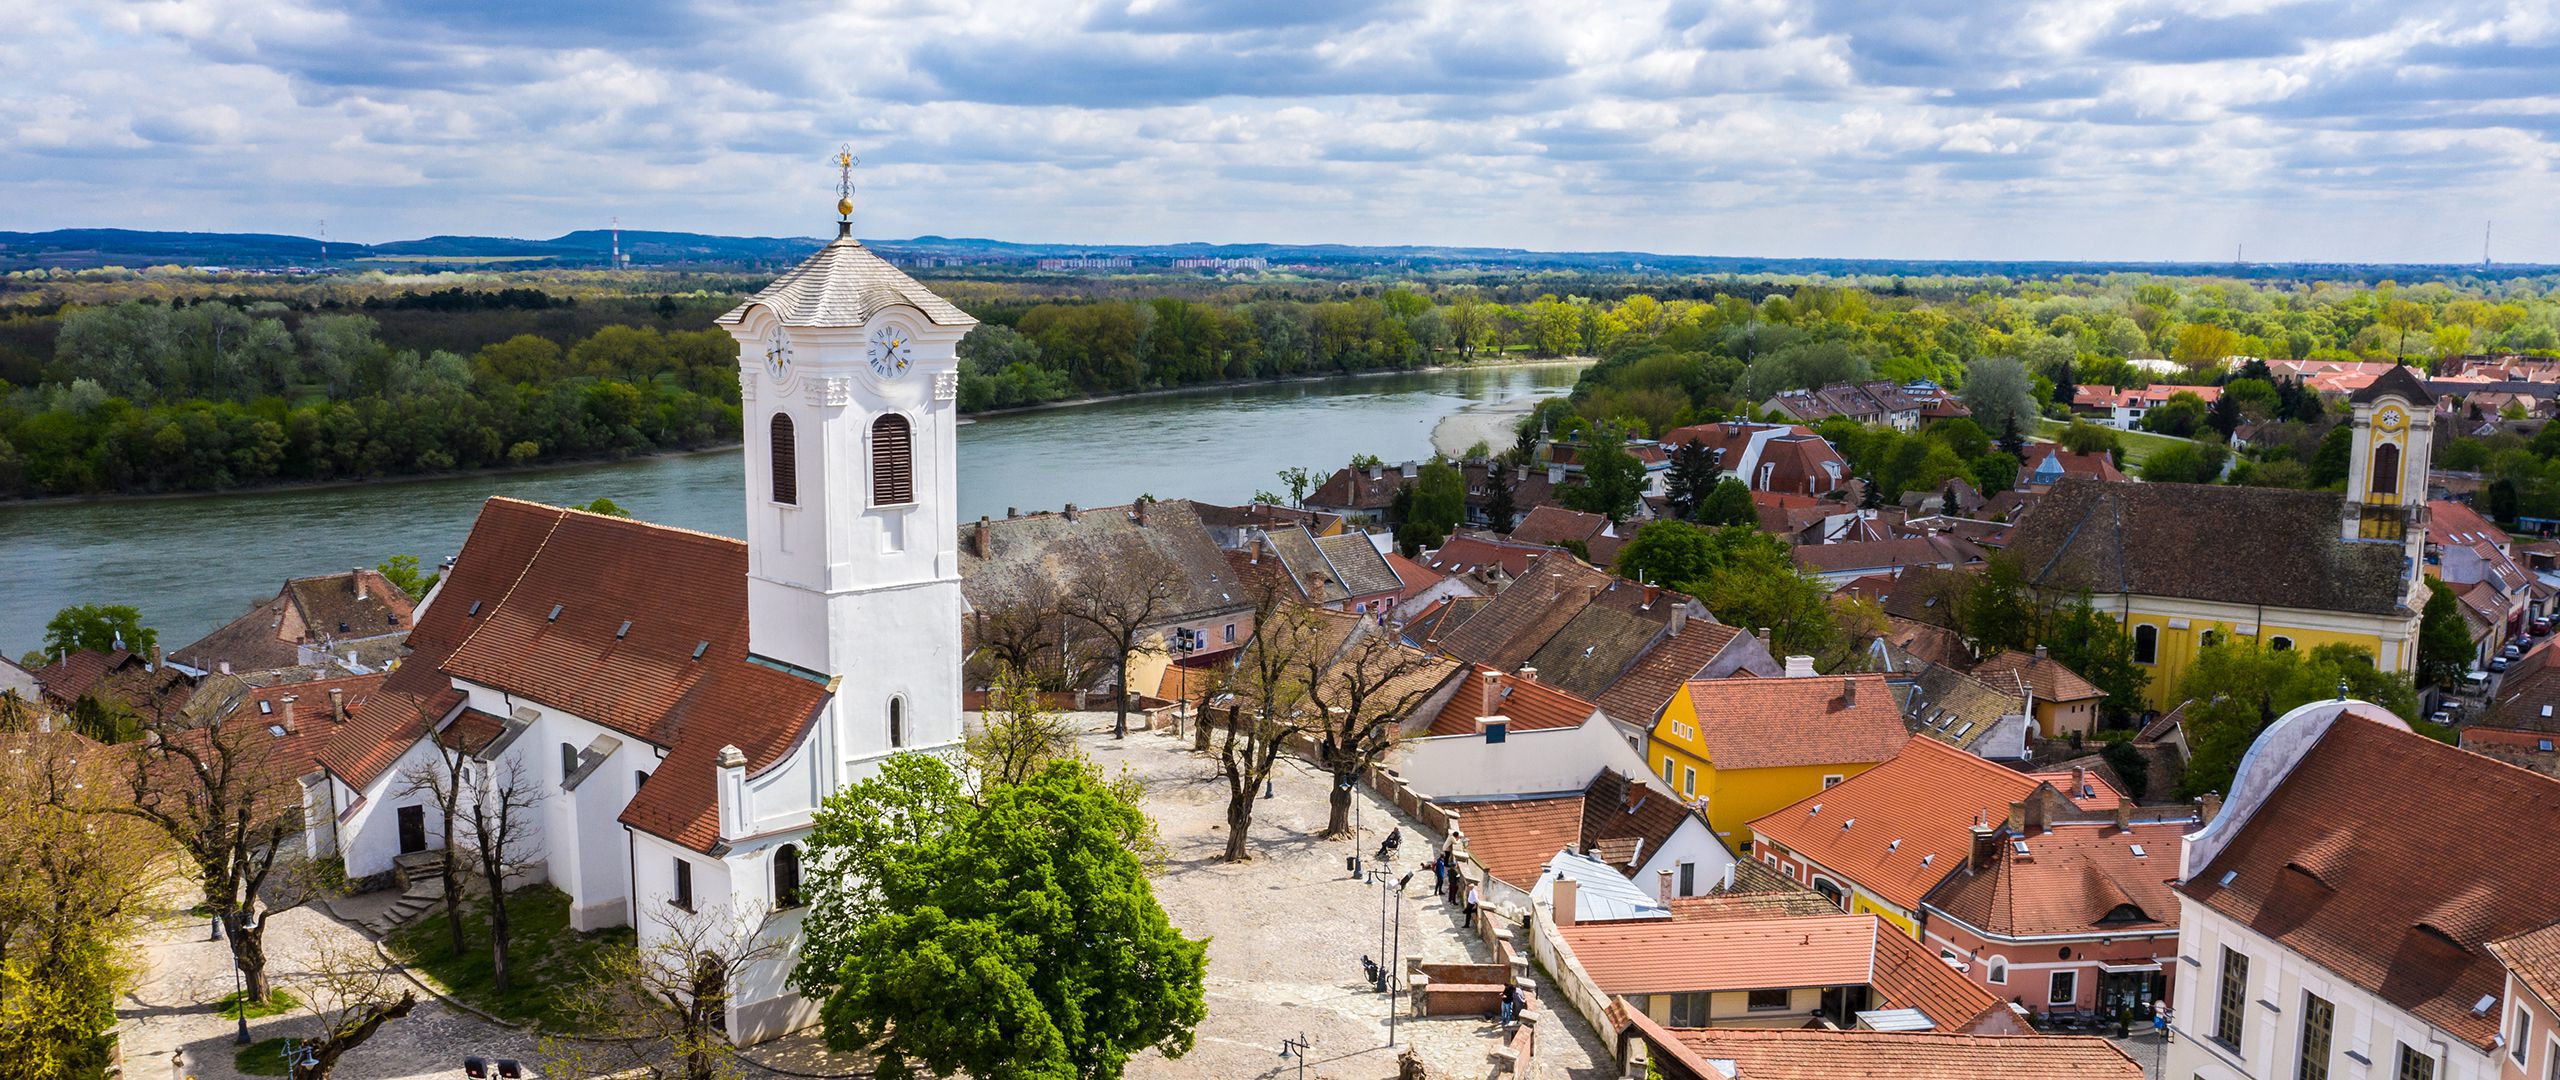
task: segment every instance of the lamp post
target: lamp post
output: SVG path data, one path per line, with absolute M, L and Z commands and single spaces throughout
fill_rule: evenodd
M 1177 695 L 1177 708 L 1174 734 L 1177 739 L 1182 735 L 1183 714 L 1187 703 L 1189 682 L 1187 669 L 1183 669 L 1183 662 L 1194 649 L 1189 630 L 1178 628 L 1172 632 L 1168 647 L 1174 667 L 1184 673 L 1176 679 Z
M 246 1047 L 251 1041 L 247 1020 L 248 1003 L 245 987 L 245 977 L 236 948 L 231 959 L 235 977 L 235 1004 L 237 1025 L 234 1044 Z M 255 930 L 259 924 L 253 906 L 244 918 L 240 928 L 244 930 Z
M 1296 1059 L 1299 1080 L 1305 1080 L 1306 1060 L 1310 1045 L 1303 1032 L 1295 1039 L 1284 1038 L 1280 1056 L 1282 1060 Z
M 1362 867 L 1360 851 L 1361 828 L 1360 823 L 1360 802 L 1355 796 L 1352 800 L 1355 822 L 1352 850 L 1347 859 L 1347 869 L 1351 877 L 1356 879 L 1362 876 Z M 1353 782 L 1347 779 L 1337 787 L 1347 791 L 1354 786 Z
M 1394 1047 L 1400 985 L 1396 981 L 1396 974 L 1401 968 L 1400 944 L 1401 930 L 1401 909 L 1406 887 L 1414 875 L 1414 871 L 1409 871 L 1395 883 L 1395 931 L 1389 958 L 1387 980 L 1390 997 L 1390 1010 L 1388 1016 L 1388 1047 Z

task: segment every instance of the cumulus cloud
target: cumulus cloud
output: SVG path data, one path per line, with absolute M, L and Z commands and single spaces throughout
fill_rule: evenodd
M 306 232 L 326 217 L 339 237 L 386 239 L 435 233 L 555 234 L 618 215 L 630 227 L 764 234 L 822 233 L 833 196 L 825 157 L 842 141 L 861 155 L 863 233 L 974 235 L 1057 242 L 1284 241 L 1642 250 L 1743 255 L 2217 259 L 2242 242 L 2263 258 L 2451 261 L 2475 256 L 2479 221 L 2498 218 L 2503 258 L 2560 261 L 2560 227 L 2546 210 L 2560 190 L 2560 20 L 2543 0 L 2457 0 L 2423 8 L 2353 0 L 1063 0 L 1019 4 L 523 0 L 108 0 L 96 5 L 0 0 L 0 178 L 12 192 L 0 229 L 96 225 Z

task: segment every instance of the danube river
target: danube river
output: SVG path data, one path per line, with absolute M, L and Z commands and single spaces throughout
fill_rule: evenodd
M 496 494 L 562 505 L 609 497 L 640 519 L 734 536 L 741 534 L 744 508 L 737 450 L 544 470 L 410 482 L 194 497 L 0 507 L 0 649 L 13 658 L 40 645 L 43 623 L 63 605 L 122 602 L 137 606 L 168 648 L 181 646 L 275 593 L 284 579 L 374 565 L 393 554 L 415 554 L 430 567 L 459 549 L 483 499 Z M 1139 494 L 1240 504 L 1259 491 L 1285 492 L 1274 474 L 1292 464 L 1329 471 L 1362 452 L 1393 462 L 1429 455 L 1434 424 L 1464 407 L 1561 393 L 1579 375 L 1579 365 L 1542 365 L 1375 376 L 1184 392 L 989 417 L 964 425 L 958 433 L 960 520 L 1076 504 L 1094 506 L 1127 502 Z

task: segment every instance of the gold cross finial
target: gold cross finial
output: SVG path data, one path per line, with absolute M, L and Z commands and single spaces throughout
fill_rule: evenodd
M 835 159 L 839 169 L 839 200 L 837 207 L 840 217 L 840 236 L 850 235 L 850 218 L 853 208 L 851 196 L 854 190 L 851 174 L 853 167 L 859 164 L 858 158 L 850 153 L 850 143 L 841 145 Z

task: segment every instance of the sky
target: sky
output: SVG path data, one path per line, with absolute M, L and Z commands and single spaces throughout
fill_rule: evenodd
M 1081 2 L 512 0 L 316 3 L 311 0 L 0 0 L 0 230 L 109 227 L 278 232 L 372 242 L 444 233 L 542 237 L 604 225 L 739 235 L 831 235 L 835 147 L 859 154 L 857 232 L 876 239 L 931 234 L 1056 243 L 1260 242 L 1454 245 L 1747 256 L 1910 258 L 2477 262 L 2488 222 L 2499 262 L 2560 261 L 2560 0 L 2407 4 L 2169 0 L 1742 0 L 1096 0 Z

